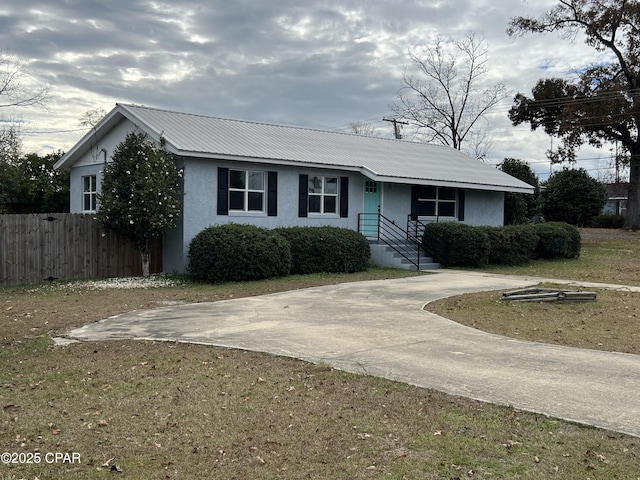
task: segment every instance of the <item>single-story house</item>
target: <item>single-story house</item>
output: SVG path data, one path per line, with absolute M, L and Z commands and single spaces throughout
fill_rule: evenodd
M 208 226 L 226 223 L 249 223 L 268 228 L 284 226 L 334 226 L 358 230 L 368 237 L 377 237 L 380 217 L 405 231 L 410 221 L 458 221 L 474 225 L 503 225 L 505 192 L 533 193 L 533 187 L 501 171 L 449 147 L 416 143 L 398 140 L 196 115 L 118 103 L 115 108 L 60 159 L 54 168 L 71 170 L 71 213 L 90 213 L 96 210 L 96 195 L 100 189 L 103 167 L 118 144 L 132 131 L 142 131 L 176 157 L 178 165 L 183 171 L 183 209 L 178 227 L 165 233 L 163 240 L 163 268 L 165 272 L 184 272 L 187 266 L 189 243 L 195 235 Z
M 606 184 L 607 194 L 607 201 L 602 210 L 602 214 L 607 215 L 625 215 L 628 196 L 629 184 L 628 182 L 618 182 L 616 183 Z

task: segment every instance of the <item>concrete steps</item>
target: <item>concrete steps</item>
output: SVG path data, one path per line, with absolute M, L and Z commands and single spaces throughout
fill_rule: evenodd
M 391 246 L 380 242 L 376 240 L 371 240 L 370 244 L 372 259 L 373 263 L 379 266 L 415 270 L 417 266 L 405 257 L 405 255 L 413 260 L 419 257 L 419 270 L 430 270 L 440 268 L 440 264 L 433 261 L 432 257 L 426 257 L 423 251 L 410 242 L 396 242 Z

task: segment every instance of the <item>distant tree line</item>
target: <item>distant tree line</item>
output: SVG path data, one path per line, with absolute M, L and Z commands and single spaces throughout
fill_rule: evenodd
M 53 166 L 64 153 L 59 151 L 42 156 L 36 153 L 32 153 L 15 157 L 0 156 L 0 213 L 50 213 L 69 212 L 69 171 L 55 171 Z

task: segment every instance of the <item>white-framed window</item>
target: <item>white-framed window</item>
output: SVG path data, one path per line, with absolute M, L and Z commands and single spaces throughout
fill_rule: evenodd
M 308 212 L 311 214 L 338 214 L 338 176 L 309 176 L 308 181 Z
M 229 210 L 243 212 L 265 212 L 265 172 L 261 171 L 237 170 L 229 170 Z
M 420 186 L 418 193 L 418 216 L 456 217 L 457 192 L 455 188 L 438 187 L 430 186 Z
M 82 197 L 83 205 L 83 212 L 96 212 L 97 190 L 96 175 L 82 176 L 83 199 Z

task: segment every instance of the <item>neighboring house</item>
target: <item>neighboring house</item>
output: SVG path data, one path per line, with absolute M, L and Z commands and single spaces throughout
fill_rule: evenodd
M 368 237 L 376 237 L 378 230 L 378 214 L 404 230 L 410 220 L 435 221 L 459 221 L 474 225 L 502 225 L 505 192 L 533 193 L 533 187 L 492 167 L 449 147 L 283 126 L 194 115 L 119 103 L 104 119 L 61 158 L 55 168 L 71 170 L 71 213 L 88 213 L 96 211 L 103 167 L 118 144 L 132 131 L 142 131 L 177 158 L 178 167 L 184 170 L 184 201 L 179 226 L 165 233 L 163 265 L 166 272 L 184 272 L 187 266 L 189 241 L 207 226 L 226 223 L 249 223 L 263 227 L 332 225 L 360 231 Z
M 602 210 L 602 214 L 607 215 L 625 215 L 626 209 L 629 185 L 629 183 L 619 182 L 606 185 L 608 199 Z

